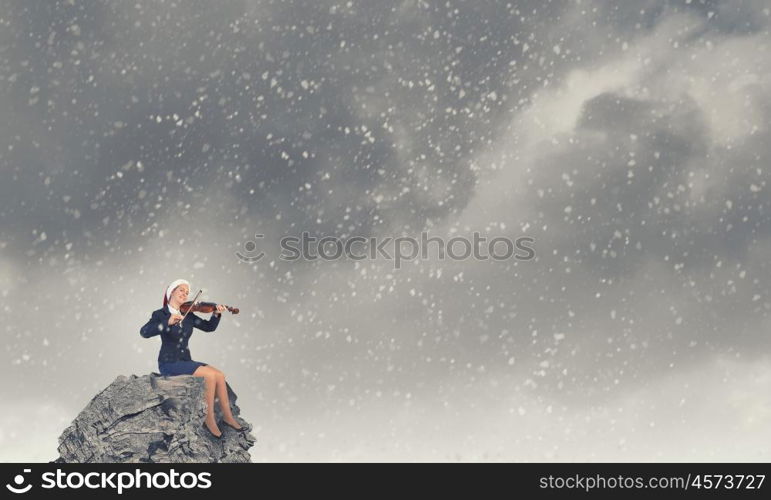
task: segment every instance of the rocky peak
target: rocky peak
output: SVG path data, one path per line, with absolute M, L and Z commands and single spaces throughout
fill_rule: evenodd
M 203 378 L 188 375 L 165 377 L 153 373 L 141 376 L 120 376 L 91 400 L 59 438 L 59 458 L 54 462 L 63 463 L 140 463 L 185 463 L 250 462 L 249 448 L 255 444 L 255 438 L 247 432 L 240 432 L 220 423 L 222 439 L 214 438 L 204 425 L 206 409 Z M 239 417 L 240 411 L 236 403 L 237 397 L 228 384 L 228 392 L 233 414 L 243 427 L 251 431 L 252 426 Z M 219 402 L 215 399 L 215 414 L 217 421 L 221 421 Z

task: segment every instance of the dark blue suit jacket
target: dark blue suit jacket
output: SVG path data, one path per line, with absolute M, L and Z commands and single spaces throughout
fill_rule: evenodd
M 172 326 L 168 324 L 171 313 L 167 306 L 153 312 L 151 318 L 140 330 L 140 335 L 145 338 L 161 335 L 162 343 L 158 359 L 158 363 L 166 363 L 178 361 L 192 361 L 188 347 L 188 342 L 193 332 L 194 327 L 207 332 L 213 332 L 217 327 L 222 315 L 213 314 L 209 320 L 202 319 L 192 313 L 188 314 L 182 324 L 178 323 Z

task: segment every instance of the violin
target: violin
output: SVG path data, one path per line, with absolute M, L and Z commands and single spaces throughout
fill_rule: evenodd
M 200 312 L 206 314 L 216 312 L 217 307 L 217 303 L 211 302 L 200 302 L 188 301 L 180 305 L 179 311 L 184 315 L 186 315 L 190 312 Z M 239 314 L 239 309 L 237 308 L 225 305 L 226 309 L 233 314 Z

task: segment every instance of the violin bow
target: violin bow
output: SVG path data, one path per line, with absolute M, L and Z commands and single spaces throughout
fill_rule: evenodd
M 189 313 L 193 308 L 193 305 L 195 305 L 196 301 L 203 291 L 199 289 L 199 291 L 196 295 L 192 301 L 191 306 L 185 313 L 179 323 L 181 329 L 184 320 Z

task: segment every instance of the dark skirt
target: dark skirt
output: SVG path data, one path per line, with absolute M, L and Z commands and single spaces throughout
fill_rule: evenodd
M 159 369 L 162 376 L 190 375 L 194 373 L 199 366 L 207 366 L 206 363 L 195 361 L 176 361 L 178 362 L 159 363 Z

